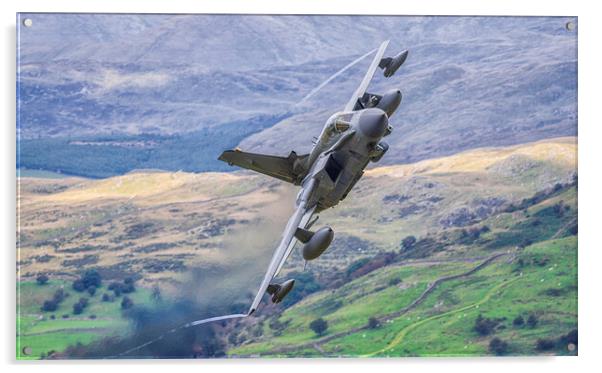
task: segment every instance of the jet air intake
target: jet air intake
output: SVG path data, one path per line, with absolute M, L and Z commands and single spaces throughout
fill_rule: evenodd
M 334 232 L 331 227 L 326 226 L 315 232 L 313 232 L 300 228 L 297 229 L 295 236 L 298 240 L 305 244 L 303 247 L 302 254 L 304 259 L 309 261 L 317 258 L 328 248 L 332 241 L 334 236 Z
M 382 109 L 376 108 L 370 108 L 362 111 L 359 116 L 358 124 L 359 128 L 363 135 L 369 138 L 379 138 L 383 136 L 388 128 L 388 118 L 386 113 Z

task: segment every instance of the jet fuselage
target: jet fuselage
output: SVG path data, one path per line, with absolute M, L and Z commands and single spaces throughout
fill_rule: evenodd
M 364 170 L 374 155 L 382 138 L 390 132 L 387 113 L 379 108 L 369 108 L 349 113 L 337 113 L 328 120 L 308 160 L 311 164 L 309 170 L 302 183 L 302 191 L 311 179 L 315 179 L 316 183 L 309 198 L 309 205 L 316 204 L 316 213 L 334 206 L 344 199 L 363 174 Z

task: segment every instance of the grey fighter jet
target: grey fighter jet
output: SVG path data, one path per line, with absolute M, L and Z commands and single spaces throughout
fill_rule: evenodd
M 326 209 L 333 207 L 345 198 L 363 174 L 365 167 L 371 162 L 378 162 L 387 151 L 389 146 L 382 139 L 391 133 L 392 128 L 388 121 L 400 104 L 402 96 L 400 90 L 396 89 L 391 90 L 382 95 L 368 93 L 367 88 L 377 69 L 382 68 L 385 77 L 391 77 L 407 58 L 408 51 L 404 51 L 393 57 L 382 58 L 389 41 L 385 41 L 380 46 L 364 78 L 343 110 L 332 115 L 326 122 L 310 154 L 298 155 L 293 151 L 286 157 L 247 153 L 238 149 L 223 152 L 219 159 L 229 164 L 252 170 L 302 187 L 296 199 L 296 210 L 288 222 L 256 296 L 247 314 L 251 315 L 257 308 L 266 292 L 270 295 L 273 302 L 278 303 L 290 292 L 294 285 L 294 278 L 279 285 L 271 282 L 278 274 L 298 241 L 304 245 L 302 250 L 303 258 L 307 261 L 316 259 L 327 249 L 334 237 L 334 231 L 327 226 L 314 231 L 309 230 L 318 218 L 312 219 L 314 215 Z

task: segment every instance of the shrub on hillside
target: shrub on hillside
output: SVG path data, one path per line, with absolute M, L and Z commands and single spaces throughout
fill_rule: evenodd
M 525 322 L 523 317 L 520 315 L 518 315 L 513 321 L 513 325 L 517 327 L 521 327 L 523 326 Z
M 48 276 L 44 274 L 41 274 L 37 276 L 36 281 L 39 285 L 44 285 L 49 281 L 49 277 Z
M 548 351 L 554 349 L 556 346 L 556 341 L 553 339 L 545 338 L 541 338 L 536 341 L 536 349 L 539 351 Z
M 121 308 L 125 310 L 130 309 L 132 306 L 133 308 L 134 302 L 128 296 L 124 296 L 121 303 Z
M 416 240 L 415 236 L 414 236 L 411 235 L 406 237 L 402 240 L 401 245 L 402 250 L 410 250 L 415 244 L 417 240 Z
M 496 327 L 499 323 L 497 320 L 483 317 L 483 315 L 479 314 L 475 321 L 474 330 L 479 334 L 483 336 L 493 333 Z
M 530 314 L 527 320 L 527 326 L 531 327 L 529 328 L 533 328 L 538 324 L 538 320 L 537 318 L 534 314 Z
M 509 347 L 507 342 L 502 340 L 499 338 L 495 337 L 490 341 L 489 346 L 489 351 L 496 355 L 500 356 L 506 354 L 508 351 Z
M 310 329 L 311 329 L 319 336 L 323 335 L 327 330 L 328 329 L 328 325 L 327 321 L 322 318 L 318 318 L 313 321 L 309 324 Z
M 370 317 L 368 321 L 368 327 L 371 329 L 375 329 L 379 327 L 380 325 L 380 323 L 377 318 L 373 317 Z

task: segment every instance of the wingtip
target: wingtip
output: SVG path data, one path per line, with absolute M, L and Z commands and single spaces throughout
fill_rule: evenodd
M 242 152 L 242 151 L 239 147 L 236 148 L 232 150 L 227 150 L 223 151 L 219 157 L 218 156 L 218 160 L 226 162 L 229 162 L 227 158 L 228 154 L 234 153 L 237 152 Z

